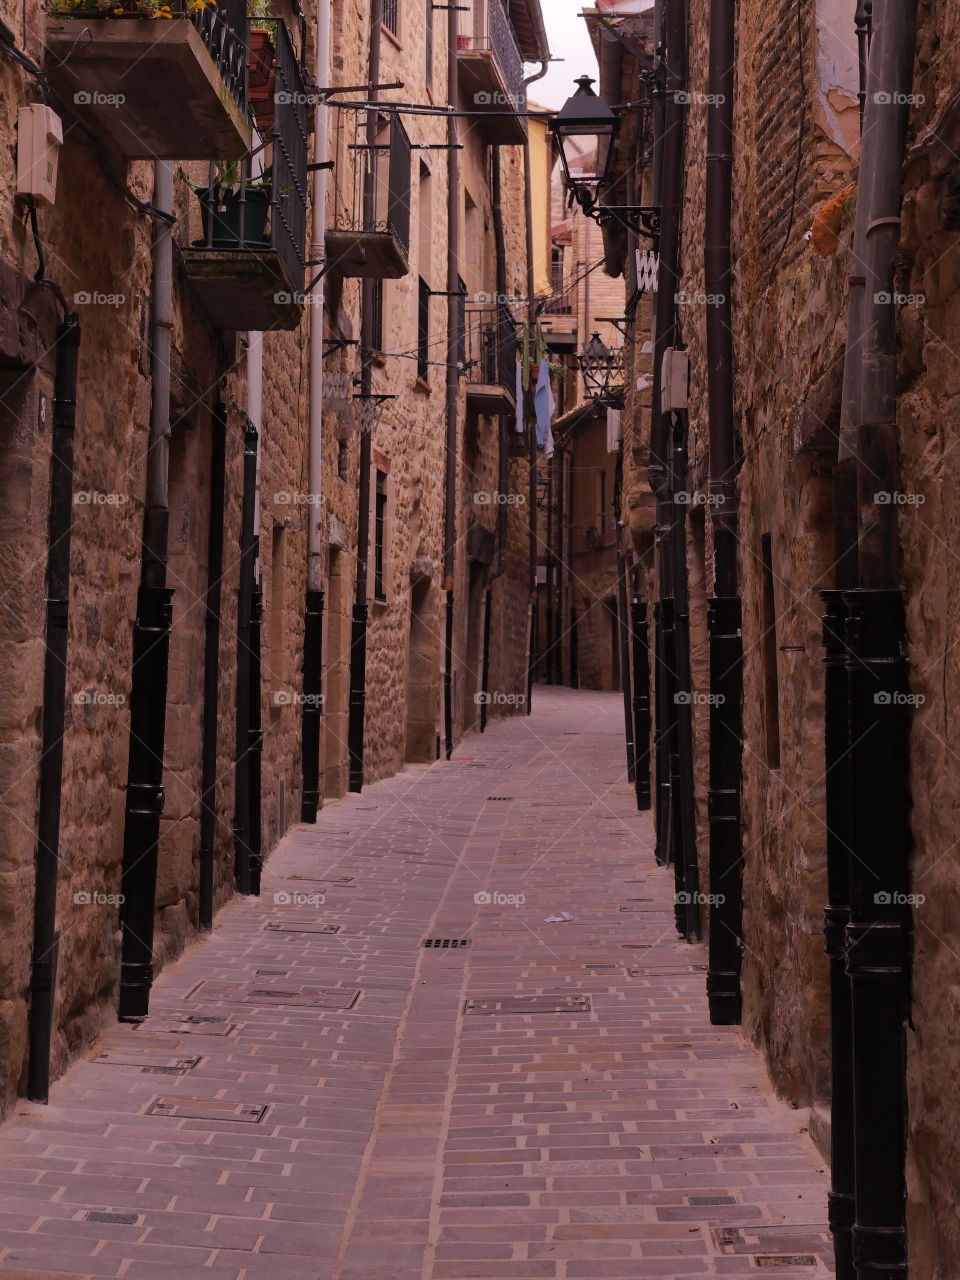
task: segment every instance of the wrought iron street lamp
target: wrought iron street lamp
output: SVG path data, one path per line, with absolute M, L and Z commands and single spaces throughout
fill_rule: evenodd
M 557 140 L 566 186 L 583 212 L 602 226 L 618 220 L 640 234 L 656 240 L 659 226 L 659 211 L 651 206 L 609 205 L 600 202 L 601 193 L 606 187 L 621 120 L 604 100 L 595 93 L 591 76 L 582 76 L 576 81 L 577 91 L 564 105 L 549 124 Z
M 595 331 L 577 358 L 587 398 L 599 402 L 613 403 L 623 392 L 624 371 L 622 347 L 611 351 L 602 340 L 599 333 Z

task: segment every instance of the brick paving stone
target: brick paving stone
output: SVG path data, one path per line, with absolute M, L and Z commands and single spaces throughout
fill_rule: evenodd
M 671 873 L 654 866 L 651 816 L 637 813 L 623 769 L 622 702 L 617 695 L 538 688 L 531 717 L 495 722 L 460 745 L 452 761 L 406 771 L 325 808 L 315 827 L 295 827 L 268 861 L 261 899 L 235 899 L 220 912 L 214 932 L 159 975 L 149 1018 L 139 1027 L 113 1026 L 54 1088 L 49 1108 L 26 1103 L 0 1132 L 0 1280 L 619 1280 L 756 1276 L 755 1253 L 810 1253 L 814 1267 L 776 1269 L 783 1277 L 830 1275 L 823 1164 L 801 1130 L 801 1116 L 775 1101 L 756 1053 L 736 1028 L 710 1028 L 704 994 L 705 956 L 674 933 Z M 266 1108 L 258 1123 L 146 1114 L 156 1098 Z M 589 997 L 589 1009 L 465 1012 L 466 1002 L 517 996 Z M 280 1003 L 253 991 L 360 991 L 348 1010 Z M 136 1063 L 200 1057 L 182 1076 L 141 1071 Z M 316 909 L 274 902 L 274 893 L 321 891 L 326 901 Z M 136 1226 L 89 1222 L 88 1211 L 137 1213 Z M 425 937 L 468 938 L 470 948 L 424 949 Z M 697 1206 L 690 1197 L 735 1196 L 734 1205 Z M 732 1247 L 710 1231 L 720 1226 L 743 1232 Z M 339 923 L 337 934 L 287 931 Z M 226 1024 L 183 1023 L 198 1013 Z

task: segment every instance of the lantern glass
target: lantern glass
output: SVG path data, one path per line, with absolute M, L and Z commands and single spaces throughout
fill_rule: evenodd
M 566 184 L 569 188 L 586 187 L 600 188 L 604 183 L 613 153 L 613 144 L 619 129 L 619 120 L 604 100 L 594 92 L 592 78 L 585 76 L 577 80 L 578 91 L 566 102 L 552 122 L 551 126 L 558 139 Z

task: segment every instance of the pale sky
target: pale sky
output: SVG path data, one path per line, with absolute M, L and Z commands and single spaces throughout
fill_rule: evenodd
M 597 77 L 597 64 L 584 22 L 580 15 L 584 7 L 584 0 L 543 0 L 542 9 L 552 56 L 566 61 L 552 63 L 546 77 L 530 86 L 530 98 L 537 103 L 552 108 L 559 108 L 575 91 L 574 81 L 584 73 Z

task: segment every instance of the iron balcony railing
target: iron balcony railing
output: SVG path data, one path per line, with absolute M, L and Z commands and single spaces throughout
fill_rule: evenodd
M 398 114 L 392 111 L 389 121 L 380 128 L 377 145 L 371 149 L 366 143 L 354 142 L 349 145 L 357 158 L 353 169 L 352 190 L 349 209 L 336 217 L 335 230 L 361 233 L 390 233 L 401 249 L 405 259 L 409 256 L 411 211 L 412 150 L 409 138 Z M 368 180 L 372 181 L 374 196 L 374 213 L 372 222 L 367 220 L 364 212 L 365 196 Z
M 258 251 L 274 250 L 281 260 L 295 290 L 300 291 L 304 285 L 307 206 L 307 93 L 297 58 L 283 20 L 269 19 L 275 52 L 272 124 L 264 130 L 263 171 L 255 173 L 249 157 L 235 164 L 210 165 L 208 186 L 198 193 L 202 207 L 203 233 L 197 247 L 221 250 Z
M 513 393 L 516 386 L 516 354 L 517 332 L 516 324 L 506 306 L 492 307 L 470 307 L 466 308 L 465 343 L 465 371 L 467 383 L 502 387 Z
M 220 0 L 215 4 L 205 5 L 192 15 L 192 20 L 216 65 L 224 84 L 244 115 L 247 111 L 248 16 L 246 0 Z M 173 11 L 176 15 L 185 14 L 189 7 L 189 0 L 174 0 Z
M 486 17 L 481 16 L 479 0 L 475 0 L 472 15 L 466 15 L 465 23 L 468 29 L 459 37 L 460 47 L 466 49 L 490 50 L 496 58 L 502 71 L 508 90 L 509 102 L 504 104 L 493 104 L 508 110 L 512 109 L 521 112 L 526 111 L 526 93 L 523 74 L 523 58 L 507 12 L 501 0 L 485 0 Z

